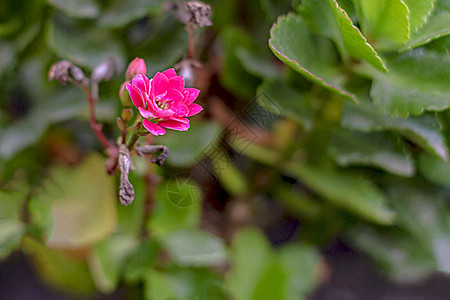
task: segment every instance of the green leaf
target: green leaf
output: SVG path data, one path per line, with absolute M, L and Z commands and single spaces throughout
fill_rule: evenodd
M 402 0 L 407 6 L 410 12 L 409 18 L 411 33 L 411 37 L 415 31 L 420 28 L 423 24 L 427 22 L 430 15 L 434 7 L 435 0 Z
M 387 206 L 388 198 L 372 184 L 372 182 L 357 173 L 339 171 L 336 169 L 297 164 L 298 163 L 290 162 L 283 165 L 283 169 L 290 174 L 298 179 L 304 184 L 319 194 L 332 203 L 367 220 L 380 224 L 387 225 L 392 224 L 395 218 L 395 213 Z
M 252 52 L 256 46 L 250 34 L 247 32 L 237 27 L 228 25 L 225 29 L 223 29 L 220 35 L 220 39 L 222 44 L 224 57 L 223 58 L 224 69 L 219 78 L 221 82 L 227 89 L 240 96 L 245 97 L 252 97 L 254 94 L 254 90 L 259 83 L 258 79 L 246 71 L 236 53 L 238 48 L 245 48 Z
M 107 239 L 96 244 L 89 255 L 88 260 L 89 267 L 95 284 L 98 290 L 104 293 L 109 293 L 115 290 L 117 286 L 121 273 L 129 256 L 135 250 L 138 245 L 138 241 L 133 237 L 129 235 L 113 235 Z
M 368 39 L 374 39 L 376 40 L 375 44 L 377 49 L 392 49 L 407 42 L 410 37 L 409 10 L 405 3 L 401 0 L 358 0 L 360 1 L 362 13 L 364 17 L 363 22 L 363 28 Z
M 3 216 L 0 220 L 0 260 L 2 260 L 8 256 L 11 252 L 15 250 L 20 246 L 23 236 L 26 231 L 26 225 L 19 221 L 13 218 L 3 218 Z
M 203 121 L 195 121 L 191 123 L 191 127 L 188 132 L 169 131 L 163 136 L 155 138 L 155 144 L 163 144 L 170 148 L 170 154 L 167 159 L 168 163 L 174 166 L 181 167 L 188 167 L 193 165 L 201 159 L 201 155 L 210 147 L 215 144 L 219 137 L 222 130 L 220 126 L 215 122 Z
M 287 299 L 287 292 L 286 288 L 288 277 L 288 275 L 279 261 L 280 260 L 273 260 L 266 269 L 258 283 L 255 288 L 255 292 L 253 295 L 252 300 L 262 300 L 283 299 Z
M 310 245 L 302 243 L 293 243 L 283 246 L 279 251 L 279 259 L 288 276 L 287 280 L 288 294 L 286 299 L 298 299 L 302 294 L 304 298 L 308 294 L 313 291 L 313 290 L 319 282 L 317 274 L 317 270 L 320 266 L 320 255 L 317 249 Z
M 214 175 L 219 181 L 223 188 L 230 194 L 237 197 L 241 197 L 247 194 L 248 190 L 247 179 L 233 162 L 228 155 L 228 154 L 221 150 L 214 148 L 214 153 L 209 153 L 209 157 L 212 161 L 212 167 Z
M 450 187 L 450 162 L 448 161 L 446 162 L 434 156 L 423 154 L 419 156 L 418 162 L 418 166 L 420 173 L 426 177 L 430 181 L 436 184 L 446 187 Z
M 46 0 L 51 5 L 67 14 L 69 16 L 75 18 L 94 18 L 98 16 L 99 12 L 99 7 L 95 0 Z
M 136 283 L 142 279 L 143 279 L 145 274 L 151 269 L 156 260 L 159 253 L 159 248 L 157 244 L 154 240 L 148 239 L 144 239 L 133 254 L 129 258 L 126 263 L 124 271 L 124 279 L 129 283 Z
M 317 40 L 313 40 L 306 23 L 302 18 L 293 14 L 285 16 L 279 17 L 278 22 L 273 25 L 270 32 L 269 46 L 275 55 L 286 64 L 310 80 L 344 97 L 353 99 L 354 97 L 350 92 L 346 91 L 342 84 L 343 80 L 342 75 L 337 68 L 333 66 L 329 56 L 322 56 L 319 54 L 324 52 L 320 49 Z
M 237 47 L 235 50 L 236 57 L 239 59 L 244 69 L 249 73 L 253 75 L 261 78 L 265 78 L 267 77 L 272 78 L 276 78 L 281 77 L 281 71 L 270 59 L 263 55 L 245 47 Z
M 178 174 L 170 179 L 167 183 L 162 183 L 157 187 L 156 196 L 156 202 L 150 223 L 151 232 L 155 234 L 155 236 L 162 237 L 166 236 L 179 229 L 190 229 L 195 228 L 199 225 L 200 219 L 201 198 L 202 193 L 200 187 L 193 181 Z
M 252 299 L 259 281 L 260 281 L 265 271 L 273 260 L 274 254 L 268 242 L 262 234 L 262 233 L 255 229 L 243 229 L 235 236 L 232 244 L 231 257 L 231 269 L 226 275 L 226 284 L 232 293 L 236 300 L 243 300 Z
M 23 251 L 27 254 L 31 255 L 35 269 L 39 276 L 39 278 L 52 285 L 53 287 L 66 292 L 68 291 L 80 294 L 87 294 L 95 291 L 95 287 L 93 282 L 86 262 L 65 252 L 56 250 L 46 247 L 39 242 L 29 237 L 25 237 L 23 241 Z
M 399 115 L 405 117 L 411 114 L 417 115 L 427 111 L 439 111 L 450 107 L 450 63 L 450 56 L 421 49 L 410 51 L 406 53 L 386 59 L 390 72 L 384 75 L 379 74 L 374 79 L 371 91 L 371 95 L 376 106 L 384 112 L 395 116 Z
M 161 7 L 159 0 L 131 0 L 125 2 L 121 0 L 115 0 L 103 11 L 99 21 L 99 25 L 104 27 L 111 28 L 118 28 L 123 27 L 128 24 L 134 21 L 142 18 L 149 14 L 153 14 L 159 11 Z
M 266 80 L 257 88 L 257 98 L 258 104 L 271 113 L 284 117 L 286 116 L 299 122 L 306 131 L 311 131 L 313 126 L 315 111 L 308 95 L 299 92 L 293 89 L 288 87 L 282 82 L 278 80 Z
M 410 39 L 399 51 L 405 51 L 411 48 L 414 48 L 428 43 L 431 41 L 447 35 L 450 33 L 450 12 L 445 12 L 433 16 L 418 30 L 412 34 Z
M 401 118 L 394 118 L 390 116 L 379 113 L 372 103 L 365 101 L 361 101 L 360 105 L 345 104 L 343 108 L 342 121 L 343 126 L 352 129 L 366 132 L 390 130 L 400 134 L 430 152 L 439 156 L 445 160 L 448 158 L 448 151 L 444 137 L 440 131 L 441 125 L 434 115 L 426 114 L 417 117 Z
M 361 226 L 349 233 L 350 238 L 358 248 L 368 253 L 379 265 L 382 270 L 396 280 L 404 283 L 411 282 L 416 282 L 429 276 L 435 268 L 435 262 L 431 252 L 424 246 L 409 235 L 401 232 L 390 232 L 386 233 L 378 232 L 367 226 Z
M 223 240 L 205 231 L 199 230 L 193 230 L 181 229 L 174 232 L 163 240 L 164 245 L 172 259 L 176 264 L 182 267 L 205 267 L 218 266 L 225 263 L 226 257 L 225 246 Z
M 49 176 L 43 180 L 41 186 L 36 192 L 36 200 L 44 204 L 50 205 L 54 222 L 54 231 L 47 242 L 49 246 L 61 248 L 76 248 L 91 245 L 109 235 L 115 229 L 117 220 L 115 205 L 117 198 L 112 178 L 107 175 L 104 165 L 104 159 L 97 155 L 92 154 L 85 158 L 82 164 L 76 167 L 55 166 L 50 169 Z
M 382 169 L 396 175 L 405 176 L 409 177 L 414 175 L 415 171 L 415 166 L 414 161 L 409 153 L 407 153 L 403 144 L 393 137 L 387 134 L 371 133 L 360 133 L 347 130 L 334 130 L 328 149 L 329 155 L 341 166 L 345 167 L 354 165 L 358 166 L 370 166 Z
M 151 270 L 146 275 L 144 279 L 144 283 L 145 287 L 144 290 L 144 295 L 146 300 L 162 300 L 175 299 L 176 295 L 173 287 L 173 283 L 169 275 L 159 271 Z
M 120 70 L 125 65 L 124 58 L 125 56 L 121 48 L 107 32 L 95 28 L 85 29 L 78 29 L 70 20 L 59 18 L 59 19 L 50 21 L 48 25 L 47 36 L 47 45 L 59 56 L 72 62 L 77 65 L 87 67 L 92 69 L 104 61 L 107 57 L 115 57 L 118 61 Z M 77 37 L 77 42 L 74 44 L 74 37 Z
M 362 59 L 366 61 L 374 67 L 382 71 L 387 71 L 386 67 L 381 59 L 376 52 L 361 33 L 358 28 L 353 25 L 352 21 L 344 10 L 341 8 L 336 0 L 328 0 L 330 6 L 333 12 L 339 28 L 342 41 L 346 51 L 353 57 L 358 59 Z

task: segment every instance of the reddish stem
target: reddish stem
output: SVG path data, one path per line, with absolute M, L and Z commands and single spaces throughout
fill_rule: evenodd
M 93 97 L 91 92 L 88 86 L 83 86 L 83 90 L 85 93 L 89 104 L 90 116 L 90 123 L 91 127 L 98 139 L 101 143 L 105 149 L 106 149 L 110 148 L 111 144 L 103 133 L 102 130 L 102 125 L 98 124 L 96 120 L 95 109 L 95 103 L 96 103 L 98 99 Z

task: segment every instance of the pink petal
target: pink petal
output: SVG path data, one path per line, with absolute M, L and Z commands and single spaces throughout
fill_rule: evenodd
M 138 109 L 142 117 L 147 118 L 145 119 L 152 118 L 156 118 L 156 116 L 151 112 L 141 107 L 138 108 Z
M 188 110 L 189 110 L 188 114 L 185 116 L 188 117 L 195 115 L 201 111 L 203 110 L 202 106 L 198 105 L 200 104 L 193 103 L 192 104 L 188 106 Z
M 177 76 L 177 75 L 174 69 L 172 68 L 169 69 L 162 72 L 162 74 L 163 74 L 169 79 L 173 77 Z
M 166 130 L 160 126 L 147 120 L 143 120 L 143 124 L 146 129 L 152 134 L 156 136 L 160 135 L 164 135 L 166 132 Z
M 168 87 L 169 81 L 167 77 L 163 74 L 159 72 L 154 76 L 154 77 L 151 82 L 151 96 L 156 96 L 166 92 Z
M 190 126 L 189 123 L 181 122 L 174 120 L 168 120 L 164 121 L 160 121 L 158 124 L 159 125 L 170 129 L 182 131 L 186 131 L 188 130 Z
M 166 118 L 171 117 L 176 113 L 170 109 L 167 109 L 165 110 L 158 107 L 155 112 L 155 114 L 157 117 Z
M 193 88 L 185 88 L 183 92 L 185 96 L 185 104 L 188 106 L 195 101 L 198 96 L 200 92 L 200 90 Z
M 144 107 L 144 98 L 142 94 L 139 89 L 134 86 L 130 84 L 127 84 L 126 88 L 128 91 L 130 95 L 131 100 L 132 100 L 134 105 L 138 108 L 140 107 Z
M 175 115 L 179 117 L 184 117 L 189 112 L 188 108 L 185 104 L 180 101 L 174 101 L 170 103 L 169 108 L 170 109 L 175 112 Z
M 175 76 L 177 77 L 170 78 L 169 81 L 169 85 L 168 89 L 175 89 L 181 92 L 185 89 L 184 88 L 185 83 L 183 77 L 184 76 Z
M 142 93 L 148 93 L 149 85 L 149 80 L 146 76 L 142 74 L 139 74 L 132 78 L 132 84 L 138 88 Z
M 167 101 L 182 101 L 183 99 L 184 98 L 182 93 L 177 90 L 173 89 L 172 89 L 168 91 L 163 101 L 164 104 Z

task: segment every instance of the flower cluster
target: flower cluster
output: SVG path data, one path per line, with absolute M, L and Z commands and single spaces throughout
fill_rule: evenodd
M 151 79 L 147 78 L 145 74 L 146 69 L 143 60 L 136 59 L 129 65 L 130 72 L 127 71 L 127 76 L 132 77 L 131 82 L 126 83 L 126 88 L 132 101 L 144 119 L 142 123 L 147 130 L 154 135 L 162 135 L 166 133 L 165 128 L 182 131 L 187 131 L 190 126 L 189 120 L 187 118 L 200 112 L 203 108 L 194 102 L 198 96 L 200 91 L 194 88 L 185 88 L 185 82 L 182 76 L 178 76 L 173 68 L 158 73 Z M 137 70 L 143 72 L 136 75 Z

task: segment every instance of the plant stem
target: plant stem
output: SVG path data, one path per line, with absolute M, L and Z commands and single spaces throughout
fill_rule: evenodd
M 130 139 L 127 144 L 127 148 L 130 150 L 132 149 L 139 138 L 140 137 L 134 130 L 133 133 Z
M 87 85 L 83 86 L 83 90 L 85 93 L 89 104 L 90 118 L 90 123 L 91 127 L 98 139 L 100 141 L 104 148 L 108 149 L 111 145 L 110 143 L 102 131 L 102 125 L 98 124 L 96 120 L 95 109 L 95 104 L 98 100 L 98 98 L 97 97 L 93 97 L 91 91 Z

